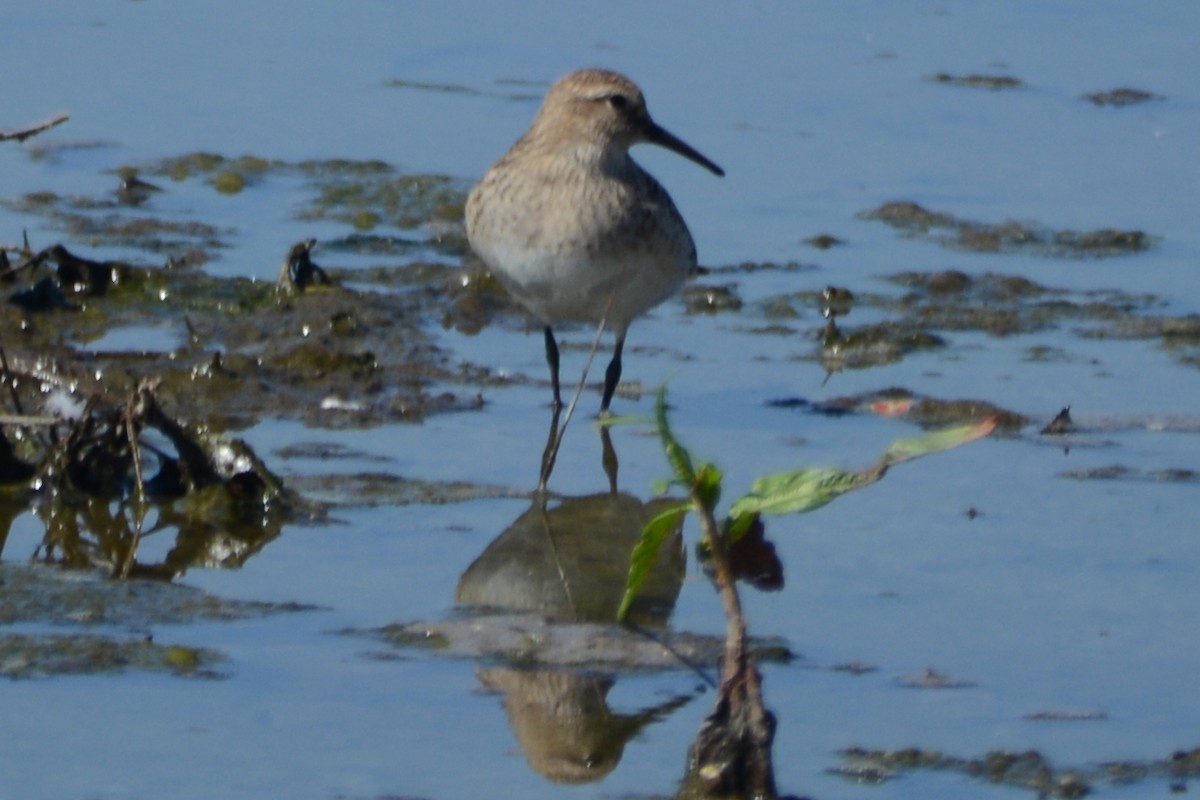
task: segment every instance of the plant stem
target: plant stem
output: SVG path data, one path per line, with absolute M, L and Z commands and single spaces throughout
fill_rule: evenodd
M 726 642 L 715 708 L 704 723 L 689 756 L 689 773 L 678 798 L 757 798 L 772 800 L 777 797 L 771 752 L 776 720 L 763 704 L 761 678 L 749 656 L 747 630 L 722 528 L 716 521 L 712 508 L 694 484 L 691 493 L 703 534 L 708 540 L 716 587 L 721 597 L 727 621 Z
M 696 506 L 702 532 L 708 543 L 714 567 L 714 581 L 722 601 L 727 623 L 724 662 L 721 681 L 723 685 L 737 672 L 746 661 L 747 628 L 728 555 L 725 538 L 711 508 L 704 502 L 699 493 L 693 489 L 692 498 Z

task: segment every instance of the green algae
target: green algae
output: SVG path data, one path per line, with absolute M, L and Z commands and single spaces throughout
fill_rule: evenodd
M 681 293 L 681 298 L 685 308 L 689 314 L 714 314 L 722 312 L 738 311 L 743 307 L 743 303 L 736 293 L 736 286 L 731 284 L 717 285 L 692 284 L 684 287 Z
M 944 347 L 948 341 L 944 333 L 972 331 L 998 337 L 1025 335 L 1074 325 L 1073 334 L 1083 339 L 1161 339 L 1162 347 L 1186 365 L 1200 361 L 1200 324 L 1196 315 L 1164 316 L 1153 314 L 1165 303 L 1160 296 L 1113 290 L 1073 291 L 1046 285 L 1024 276 L 989 272 L 970 274 L 961 270 L 905 271 L 879 276 L 882 280 L 903 290 L 901 294 L 856 291 L 834 286 L 769 296 L 750 303 L 746 308 L 769 324 L 741 329 L 761 335 L 794 338 L 801 333 L 812 345 L 810 350 L 792 358 L 819 362 L 831 372 L 843 369 L 862 369 L 895 362 L 915 353 Z M 1030 361 L 1069 361 L 1065 348 L 1030 345 Z M 804 331 L 794 322 L 802 319 L 819 311 L 824 324 Z M 862 325 L 847 323 L 865 311 L 883 320 Z
M 204 620 L 230 621 L 313 609 L 295 603 L 269 603 L 223 599 L 186 586 L 159 581 L 114 581 L 93 570 L 65 570 L 53 567 L 0 563 L 0 588 L 6 601 L 0 606 L 0 625 L 51 626 L 57 630 L 19 633 L 0 631 L 0 676 L 12 678 L 41 678 L 66 675 L 91 675 L 136 671 L 202 678 L 224 677 L 218 668 L 228 660 L 216 650 L 179 643 L 160 643 L 148 631 L 158 625 L 183 625 Z M 139 632 L 119 635 L 89 630 L 116 627 Z
M 188 270 L 168 270 L 116 262 L 95 262 L 55 250 L 19 273 L 29 286 L 48 279 L 63 296 L 61 307 L 0 316 L 0 336 L 14 370 L 31 372 L 51 354 L 61 383 L 78 391 L 125 395 L 142 380 L 155 379 L 160 399 L 184 418 L 225 419 L 224 425 L 245 425 L 265 414 L 342 424 L 349 419 L 378 423 L 392 419 L 412 420 L 440 411 L 477 408 L 475 396 L 430 390 L 437 381 L 459 381 L 458 371 L 421 328 L 432 312 L 423 294 L 358 291 L 337 285 L 297 295 L 284 295 L 268 283 L 239 278 L 220 278 Z M 86 344 L 114 328 L 159 325 L 178 331 L 177 343 L 158 352 L 102 353 L 62 347 L 63 339 Z M 73 277 L 81 268 L 100 276 L 83 284 Z M 419 284 L 428 285 L 428 277 L 409 273 Z
M 334 220 L 364 231 L 386 225 L 403 229 L 413 229 L 427 224 L 460 221 L 468 187 L 465 182 L 443 175 L 403 173 L 381 160 L 328 159 L 288 162 L 247 155 L 231 159 L 220 154 L 198 152 L 170 158 L 143 167 L 144 172 L 177 181 L 204 178 L 221 194 L 237 194 L 264 180 L 272 178 L 301 178 L 311 198 L 292 210 L 296 220 Z
M 122 638 L 89 634 L 0 634 L 0 676 L 16 679 L 42 678 L 65 675 L 94 675 L 133 671 L 165 673 L 177 676 L 211 679 L 225 677 L 215 669 L 226 660 L 217 650 L 179 645 L 162 645 L 149 638 Z
M 297 218 L 305 220 L 334 220 L 361 228 L 369 221 L 369 227 L 385 224 L 404 229 L 410 229 L 429 222 L 461 220 L 465 201 L 465 184 L 447 176 L 394 174 L 391 170 L 384 172 L 347 172 L 323 171 L 314 180 L 315 198 L 296 212 Z
M 232 195 L 240 193 L 246 187 L 246 179 L 240 172 L 224 171 L 219 173 L 212 178 L 212 185 L 219 193 Z
M 291 162 L 251 155 L 232 157 L 210 152 L 193 152 L 139 165 L 124 165 L 110 171 L 120 180 L 114 192 L 91 196 L 63 197 L 51 192 L 37 191 L 2 201 L 13 210 L 43 216 L 74 240 L 90 246 L 125 247 L 167 256 L 175 264 L 197 265 L 217 257 L 217 251 L 228 247 L 228 239 L 234 232 L 195 222 L 181 221 L 154 214 L 155 197 L 164 187 L 141 179 L 142 174 L 170 182 L 204 181 L 220 195 L 239 195 L 273 179 L 299 183 L 299 193 L 308 198 L 292 207 L 293 218 L 303 221 L 327 220 L 342 223 L 362 233 L 388 227 L 410 230 L 424 229 L 434 234 L 420 242 L 421 246 L 452 255 L 464 255 L 467 249 L 461 221 L 468 183 L 445 175 L 406 173 L 381 160 L 326 159 Z
M 1036 224 L 1010 220 L 998 223 L 987 223 L 959 218 L 947 212 L 931 211 L 911 201 L 893 201 L 859 213 L 860 218 L 884 222 L 908 236 L 930 238 L 947 247 L 974 252 L 1001 253 L 1021 252 L 1047 258 L 1105 258 L 1132 254 L 1146 250 L 1155 244 L 1156 238 L 1138 229 L 1101 228 L 1089 231 L 1055 230 Z
M 180 625 L 204 620 L 225 621 L 257 618 L 282 613 L 311 610 L 316 607 L 290 603 L 273 603 L 224 599 L 178 583 L 146 580 L 114 581 L 96 570 L 65 570 L 57 567 L 0 562 L 0 581 L 6 600 L 0 608 L 0 625 L 29 624 L 60 626 L 98 626 L 143 629 L 159 625 Z

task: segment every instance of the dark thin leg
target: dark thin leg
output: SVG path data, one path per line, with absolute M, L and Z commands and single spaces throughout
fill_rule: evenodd
M 618 483 L 617 483 L 619 464 L 616 452 L 611 439 L 610 426 L 604 425 L 599 428 L 602 445 L 602 465 L 609 482 L 610 493 L 614 495 L 618 494 Z
M 621 376 L 622 368 L 621 360 L 625 337 L 621 335 L 616 340 L 613 356 L 606 370 L 604 392 L 600 411 L 601 415 L 607 412 L 611 401 Z
M 538 487 L 538 494 L 544 505 L 548 481 L 554 467 L 561 434 L 559 423 L 561 408 L 557 403 L 552 410 L 551 422 L 547 442 L 542 456 Z
M 545 326 L 544 332 L 546 359 L 550 369 L 553 397 L 553 406 L 556 410 L 562 408 L 562 403 L 560 390 L 559 369 L 560 360 L 558 347 L 552 330 L 550 326 Z

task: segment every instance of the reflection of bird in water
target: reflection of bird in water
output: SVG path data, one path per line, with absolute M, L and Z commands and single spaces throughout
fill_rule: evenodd
M 559 620 L 613 622 L 624 591 L 631 551 L 648 521 L 679 502 L 666 498 L 645 503 L 630 495 L 605 493 L 565 499 L 548 509 L 535 502 L 477 557 L 461 577 L 455 597 L 460 606 L 530 612 Z M 683 583 L 685 557 L 682 538 L 677 530 L 674 541 L 664 544 L 632 610 L 631 618 L 641 624 L 662 624 L 668 617 Z
M 548 506 L 544 496 L 537 500 L 478 555 L 459 580 L 455 602 L 481 613 L 474 621 L 486 627 L 487 612 L 504 612 L 502 626 L 510 626 L 515 611 L 553 620 L 563 631 L 586 627 L 566 623 L 615 623 L 616 612 L 624 592 L 630 555 L 646 524 L 678 501 L 664 498 L 646 503 L 615 490 L 615 454 L 606 435 L 605 467 L 612 489 L 606 493 L 562 499 Z M 680 696 L 634 714 L 614 713 L 605 699 L 615 679 L 589 672 L 492 667 L 476 670 L 480 681 L 487 689 L 501 693 L 508 720 L 531 768 L 555 782 L 576 784 L 599 780 L 612 771 L 621 759 L 626 743 L 647 725 L 689 701 L 693 695 Z M 686 566 L 681 531 L 675 530 L 674 541 L 665 543 L 631 612 L 631 619 L 644 626 L 664 626 L 680 591 Z M 575 647 L 595 659 L 594 639 L 580 634 Z
M 486 688 L 503 694 L 505 713 L 529 764 L 538 773 L 555 782 L 576 784 L 597 781 L 610 773 L 620 761 L 626 743 L 648 725 L 690 701 L 692 695 L 677 696 L 657 706 L 632 714 L 615 714 L 608 706 L 607 695 L 613 684 L 612 678 L 547 670 L 523 670 L 507 668 L 480 668 L 476 674 Z

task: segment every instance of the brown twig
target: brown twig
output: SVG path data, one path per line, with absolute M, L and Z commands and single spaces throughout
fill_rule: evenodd
M 65 122 L 70 118 L 68 113 L 62 113 L 50 119 L 32 126 L 14 131 L 0 131 L 0 141 L 14 140 L 22 142 L 31 137 Z
M 143 532 L 146 507 L 145 491 L 140 448 L 135 422 L 135 404 L 138 412 L 142 411 L 143 405 L 140 401 L 150 390 L 145 384 L 135 389 L 126 405 L 124 419 L 126 435 L 129 443 L 134 470 L 136 485 L 136 495 L 133 501 L 134 526 L 133 537 L 119 571 L 119 576 L 122 580 L 127 579 L 135 562 L 137 552 Z
M 709 544 L 714 572 L 714 581 L 721 598 L 727 622 L 727 630 L 721 683 L 726 685 L 747 661 L 747 629 L 732 571 L 725 538 L 711 508 L 705 501 L 697 486 L 692 486 L 691 495 L 703 535 Z

